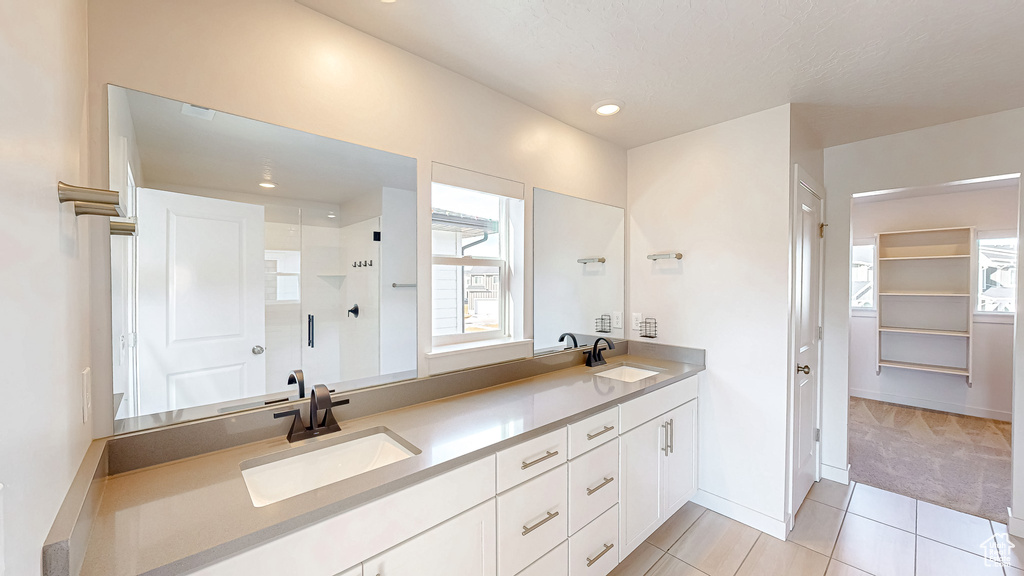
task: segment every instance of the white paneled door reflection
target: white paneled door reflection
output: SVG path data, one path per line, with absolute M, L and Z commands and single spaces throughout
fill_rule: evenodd
M 138 385 L 140 414 L 149 414 L 259 395 L 265 392 L 265 355 L 254 353 L 254 347 L 264 344 L 264 206 L 254 205 L 149 189 L 138 189 L 138 216 L 140 233 L 138 237 Z

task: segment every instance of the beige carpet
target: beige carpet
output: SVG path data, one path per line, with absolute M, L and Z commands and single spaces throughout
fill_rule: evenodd
M 1006 422 L 929 410 L 851 397 L 850 402 L 849 443 L 852 480 L 974 515 L 1005 523 L 1011 498 L 1011 425 Z

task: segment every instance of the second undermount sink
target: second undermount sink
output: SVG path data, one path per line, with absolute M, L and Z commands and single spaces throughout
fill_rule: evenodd
M 618 380 L 623 382 L 632 383 L 658 374 L 657 371 L 650 370 L 627 365 L 622 365 L 600 372 L 595 375 Z
M 316 442 L 297 448 L 248 460 L 240 464 L 242 475 L 254 506 L 261 507 L 397 462 L 418 454 L 420 450 L 387 428 L 379 427 L 332 439 Z

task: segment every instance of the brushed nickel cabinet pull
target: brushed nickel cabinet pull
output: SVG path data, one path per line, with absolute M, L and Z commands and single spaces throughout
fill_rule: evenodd
M 669 449 L 668 430 L 667 423 L 661 425 L 663 431 L 663 435 L 664 445 L 661 449 L 663 450 L 666 457 L 669 455 Z
M 523 526 L 522 536 L 525 536 L 537 529 L 546 523 L 559 515 L 559 512 L 547 512 L 547 516 L 531 527 Z
M 592 559 L 588 557 L 587 560 L 587 567 L 590 567 L 598 561 L 609 551 L 614 547 L 614 544 L 606 544 L 601 552 Z
M 676 454 L 676 418 L 669 418 L 669 450 L 672 454 Z
M 615 426 L 605 426 L 604 429 L 594 434 L 587 434 L 587 439 L 592 440 L 604 434 L 613 430 Z
M 523 471 L 533 466 L 551 458 L 558 455 L 558 451 L 550 452 L 552 451 L 547 451 L 546 455 L 539 458 L 531 462 L 523 462 L 521 468 Z
M 605 477 L 603 482 L 597 486 L 592 489 L 588 488 L 587 491 L 587 495 L 589 496 L 595 493 L 613 481 L 615 477 Z

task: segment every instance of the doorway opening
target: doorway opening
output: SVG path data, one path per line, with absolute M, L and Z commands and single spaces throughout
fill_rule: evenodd
M 1019 174 L 925 187 L 855 194 L 851 205 L 851 259 L 849 369 L 849 459 L 850 480 L 997 522 L 1006 522 L 1011 499 L 1011 414 L 1014 325 L 1016 310 Z

